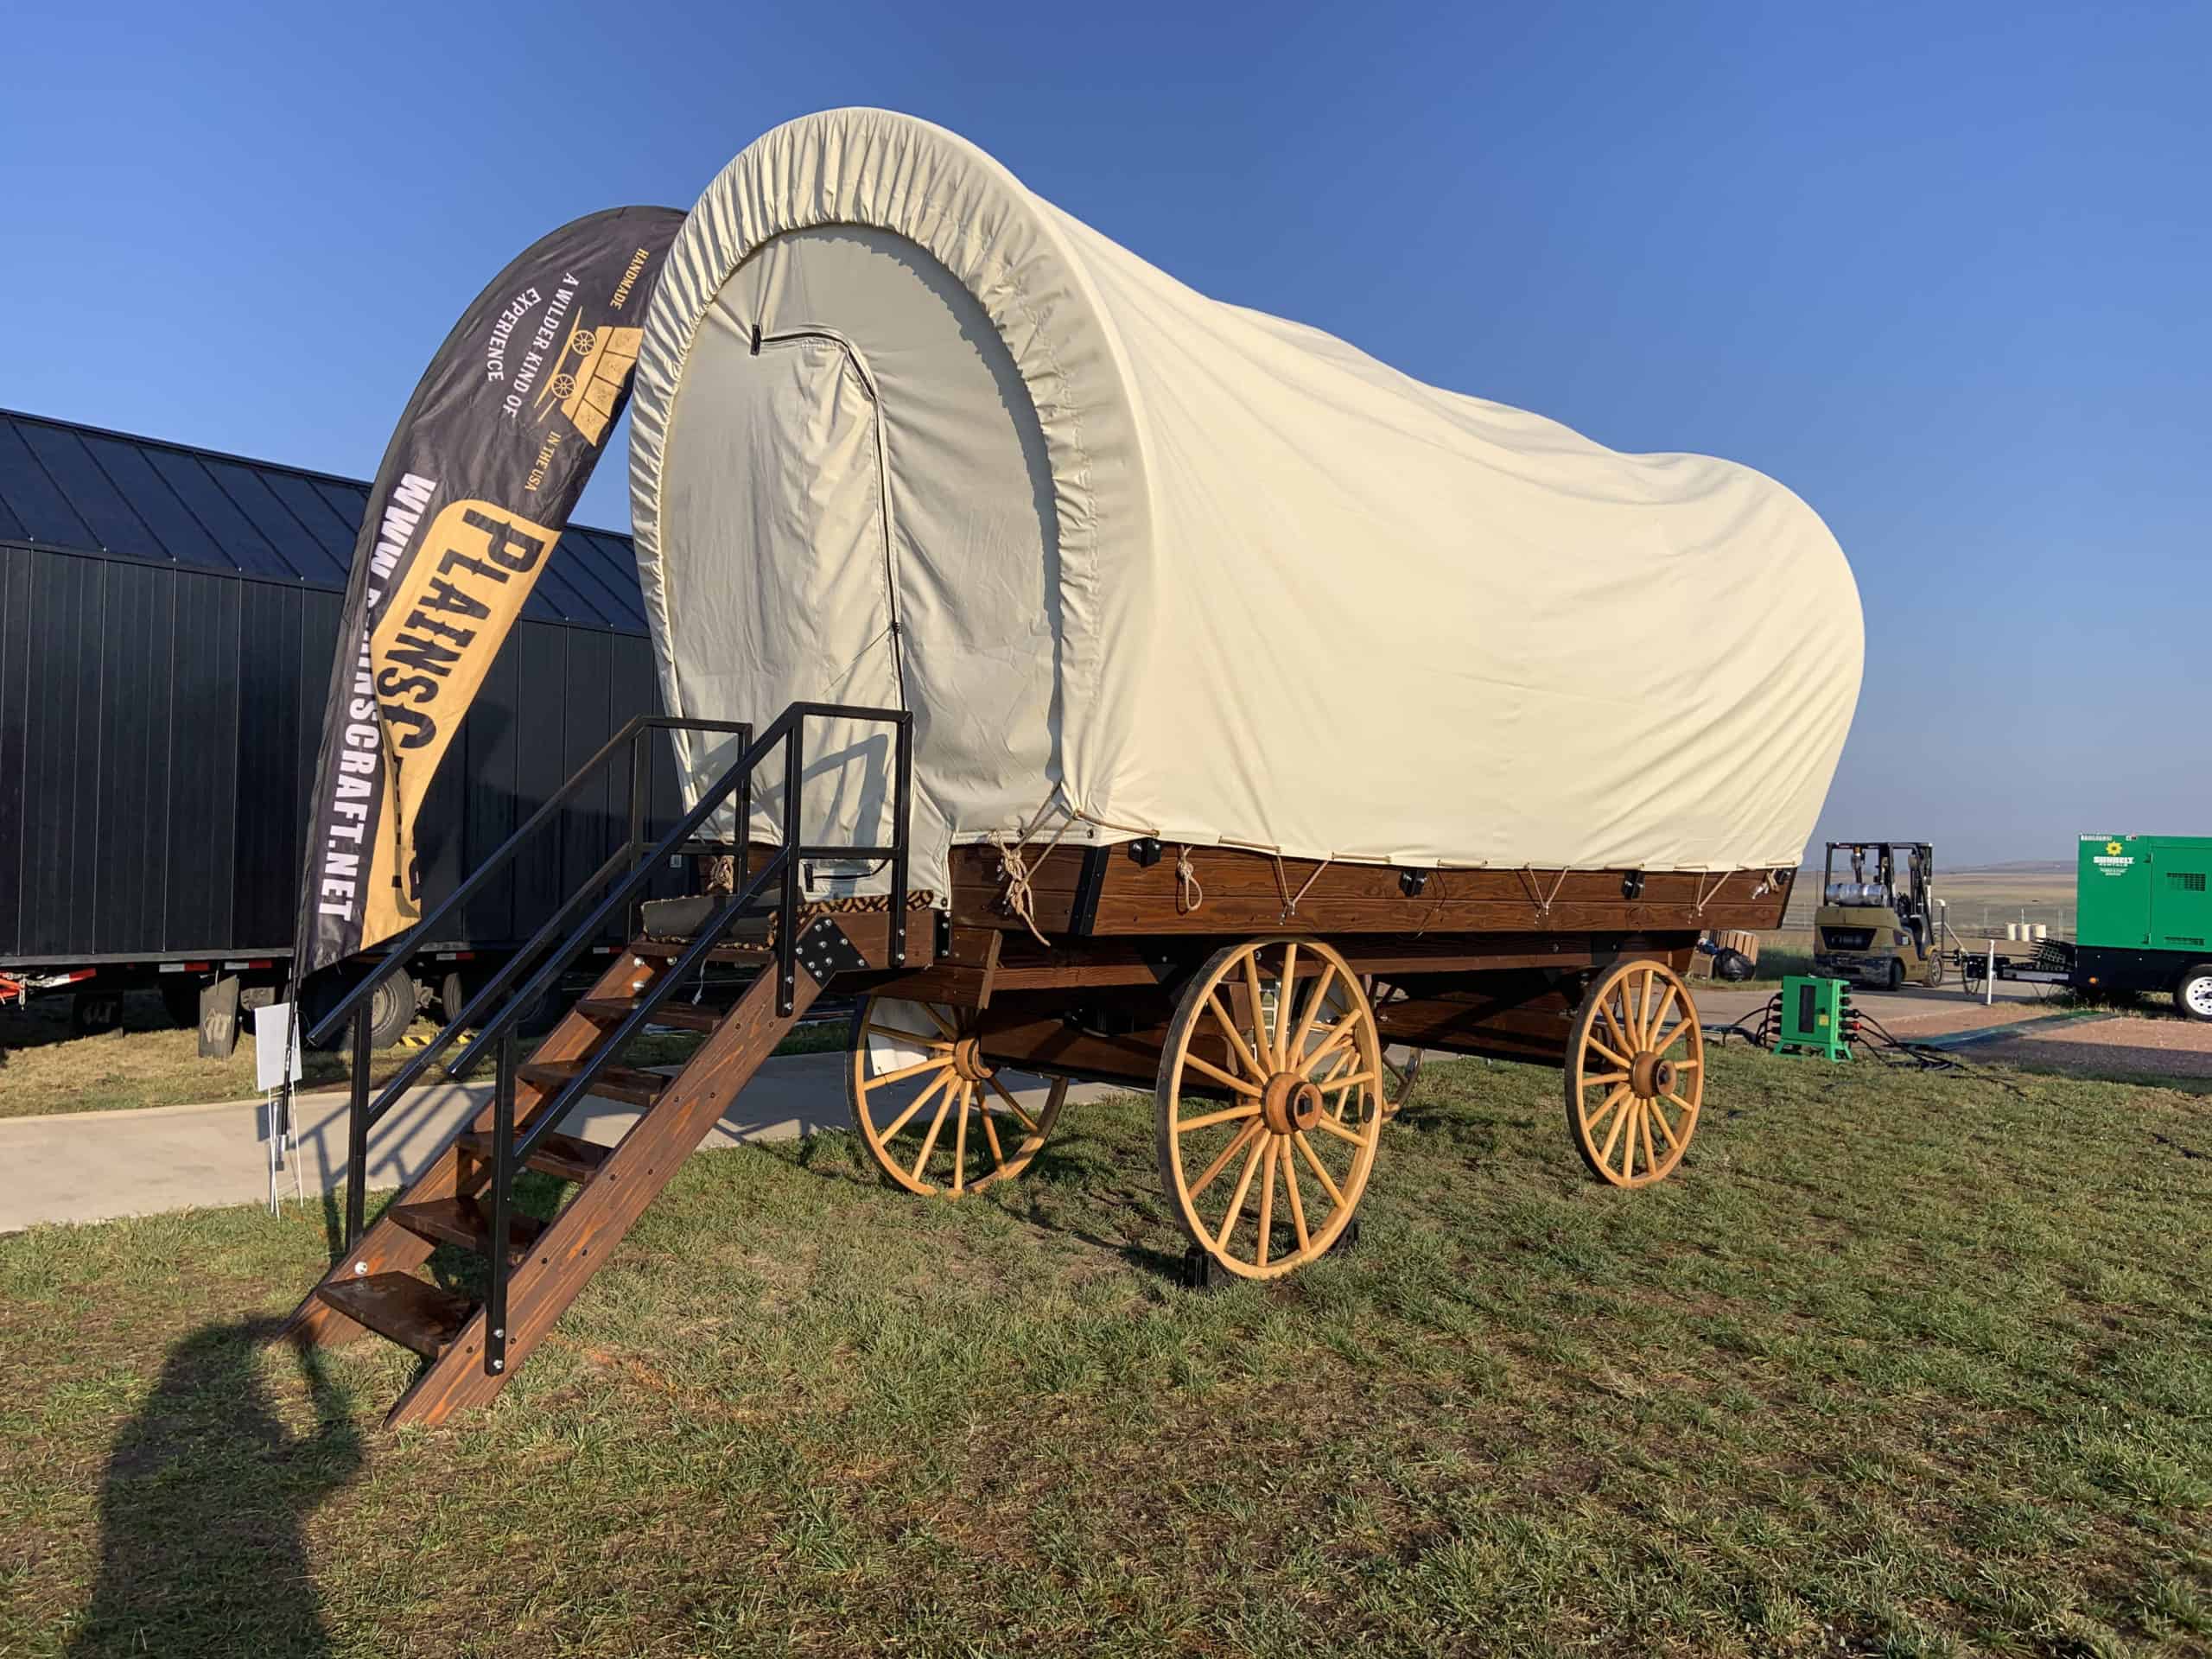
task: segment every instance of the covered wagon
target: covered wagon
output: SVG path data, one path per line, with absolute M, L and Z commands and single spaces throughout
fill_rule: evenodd
M 406 1317 L 435 1364 L 423 1416 L 486 1393 L 580 1285 L 607 1226 L 621 1226 L 823 984 L 855 995 L 849 1071 L 855 1128 L 888 1178 L 919 1195 L 959 1197 L 1017 1176 L 1049 1140 L 1069 1078 L 1123 1080 L 1157 1091 L 1160 1177 L 1198 1275 L 1284 1274 L 1345 1236 L 1421 1050 L 1508 1057 L 1561 1066 L 1569 1139 L 1599 1179 L 1634 1187 L 1671 1172 L 1698 1127 L 1703 1045 L 1685 969 L 1703 931 L 1776 926 L 1847 729 L 1861 673 L 1861 616 L 1849 568 L 1819 518 L 1784 487 L 1745 467 L 1695 454 L 1619 454 L 1541 416 L 1427 385 L 1319 331 L 1201 296 L 1033 194 L 973 145 L 920 120 L 844 110 L 779 126 L 738 155 L 702 194 L 672 250 L 639 345 L 631 453 L 635 538 L 664 701 L 673 736 L 690 811 L 660 842 L 634 842 L 601 906 L 628 905 L 643 862 L 702 848 L 729 855 L 728 887 L 647 916 L 637 941 L 429 1178 L 453 1235 L 480 1226 L 494 1266 L 492 1309 L 425 1303 L 406 1221 L 370 1230 L 302 1317 L 384 1329 Z M 563 1158 L 579 1192 L 558 1218 L 499 1248 L 512 1167 Z M 626 1071 L 621 1046 L 674 1008 L 712 1034 L 674 1080 Z M 649 1109 L 611 1154 L 561 1136 L 562 1115 L 613 1078 Z M 702 1013 L 673 992 L 711 962 L 765 965 L 734 1005 Z M 512 1029 L 493 1009 L 467 1059 Z M 653 1162 L 625 1155 L 663 1123 Z

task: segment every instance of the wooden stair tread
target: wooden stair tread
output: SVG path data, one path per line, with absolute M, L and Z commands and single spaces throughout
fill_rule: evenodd
M 316 1288 L 320 1300 L 345 1316 L 427 1358 L 435 1359 L 449 1345 L 475 1311 L 475 1302 L 407 1273 L 385 1272 L 327 1282 Z
M 582 1183 L 593 1176 L 609 1154 L 611 1148 L 557 1132 L 549 1134 L 525 1161 L 525 1166 L 563 1179 Z M 487 1166 L 493 1161 L 494 1151 L 493 1133 L 486 1131 L 469 1130 L 460 1135 L 459 1144 Z
M 657 1102 L 671 1081 L 665 1075 L 613 1065 L 602 1071 L 590 1085 L 593 1094 L 648 1108 Z M 584 1071 L 588 1062 L 578 1059 L 527 1063 L 516 1069 L 518 1080 L 533 1084 L 550 1095 Z
M 704 1003 L 696 1004 L 673 996 L 653 1013 L 652 1019 L 655 1024 L 710 1033 L 726 1020 L 730 1010 L 724 1005 Z M 620 1023 L 635 1011 L 641 999 L 631 998 L 585 998 L 575 1005 L 579 1012 L 594 1021 L 610 1025 Z
M 453 1243 L 489 1258 L 489 1221 L 474 1199 L 450 1196 L 416 1203 L 395 1204 L 385 1213 L 398 1225 L 430 1242 Z M 546 1224 L 526 1215 L 510 1213 L 507 1246 L 511 1260 L 520 1259 L 544 1230 Z
M 734 942 L 727 939 L 709 951 L 708 961 L 724 963 L 742 962 L 757 963 L 772 951 L 769 944 L 764 940 L 758 943 Z M 671 961 L 690 948 L 690 941 L 683 939 L 642 939 L 631 944 L 627 949 L 632 956 Z

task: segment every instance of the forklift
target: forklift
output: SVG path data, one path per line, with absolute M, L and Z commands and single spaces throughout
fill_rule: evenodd
M 1827 842 L 1821 906 L 1814 918 L 1815 973 L 1895 992 L 1909 982 L 1929 987 L 1940 985 L 1944 973 L 1933 885 L 1932 845 L 1921 842 Z M 1847 861 L 1848 879 L 1837 879 L 1838 854 Z

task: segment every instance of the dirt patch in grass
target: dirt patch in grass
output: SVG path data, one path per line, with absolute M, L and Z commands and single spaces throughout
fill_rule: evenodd
M 1556 1073 L 1475 1062 L 1435 1067 L 1386 1140 L 1357 1247 L 1279 1283 L 1190 1295 L 1171 1281 L 1182 1243 L 1155 1194 L 1148 1103 L 1129 1097 L 1075 1109 L 1022 1181 L 957 1204 L 918 1200 L 880 1184 L 847 1136 L 695 1158 L 489 1413 L 393 1437 L 376 1427 L 414 1362 L 374 1341 L 302 1358 L 256 1340 L 326 1261 L 325 1218 L 225 1211 L 0 1239 L 0 1653 L 728 1654 L 2100 1653 L 2203 1652 L 2212 1633 L 2212 1293 L 2198 1253 L 2212 1166 L 2168 1149 L 2212 1140 L 2212 1109 L 2194 1095 L 1999 1071 L 1945 1077 L 1718 1052 L 1706 1119 L 1679 1174 L 1640 1193 L 1592 1186 L 1563 1140 Z

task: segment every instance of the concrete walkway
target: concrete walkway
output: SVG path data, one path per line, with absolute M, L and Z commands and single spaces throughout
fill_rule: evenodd
M 0 1119 L 0 1232 L 53 1222 L 90 1222 L 194 1207 L 264 1201 L 267 1193 L 267 1147 L 261 1101 Z M 789 1056 L 767 1061 L 702 1144 L 702 1149 L 791 1139 L 821 1129 L 848 1128 L 843 1053 Z M 399 1186 L 422 1169 L 467 1117 L 489 1100 L 490 1085 L 446 1083 L 412 1090 L 371 1131 L 368 1184 L 372 1189 Z M 342 1091 L 305 1095 L 298 1101 L 301 1185 L 310 1198 L 340 1186 L 346 1150 L 348 1098 Z M 593 1097 L 569 1117 L 564 1131 L 601 1144 L 613 1144 L 641 1114 L 635 1106 Z M 1104 1086 L 1077 1084 L 1069 1090 L 1071 1103 L 1116 1092 Z M 1040 1086 L 1015 1092 L 1026 1105 L 1044 1094 Z M 287 1170 L 281 1188 L 289 1198 L 293 1184 Z

